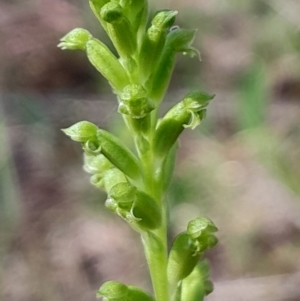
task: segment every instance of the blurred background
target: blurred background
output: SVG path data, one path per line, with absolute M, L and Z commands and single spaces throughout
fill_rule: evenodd
M 191 89 L 196 88 L 218 95 L 209 107 L 206 121 L 194 131 L 186 131 L 181 138 L 174 181 L 170 190 L 171 212 L 170 240 L 186 227 L 187 221 L 198 216 L 208 216 L 219 226 L 219 244 L 207 255 L 211 264 L 211 275 L 215 285 L 215 292 L 206 299 L 210 301 L 300 301 L 300 11 L 300 2 L 296 0 L 167 0 L 151 1 L 152 12 L 158 9 L 167 8 L 178 10 L 177 25 L 189 28 L 198 28 L 195 44 L 201 53 L 202 61 L 180 56 L 162 111 L 166 111 Z M 0 299 L 4 301 L 95 301 L 95 292 L 102 282 L 113 279 L 150 289 L 149 278 L 138 236 L 122 221 L 104 208 L 105 194 L 90 185 L 88 175 L 82 171 L 81 148 L 64 136 L 60 130 L 80 120 L 89 120 L 129 140 L 116 111 L 116 101 L 105 81 L 88 62 L 83 52 L 63 52 L 56 47 L 59 39 L 73 27 L 85 27 L 102 40 L 108 41 L 85 0 L 0 0 L 0 246 Z

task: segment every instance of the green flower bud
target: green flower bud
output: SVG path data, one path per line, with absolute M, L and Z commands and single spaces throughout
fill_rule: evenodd
M 118 208 L 117 202 L 115 200 L 111 199 L 108 198 L 105 202 L 105 205 L 107 209 L 114 213 L 116 213 Z
M 71 50 L 75 50 L 79 49 L 84 51 L 86 47 L 86 43 L 92 38 L 92 35 L 87 30 L 80 28 L 76 28 L 71 31 L 66 35 L 62 38 L 60 40 L 61 42 L 57 45 L 63 50 L 67 50 L 65 49 Z
M 108 169 L 103 175 L 103 180 L 105 189 L 108 194 L 109 194 L 111 190 L 114 186 L 119 184 L 122 183 L 127 183 L 127 179 L 123 172 L 122 172 L 117 168 L 111 168 L 113 169 Z
M 183 279 L 181 286 L 182 286 L 181 291 L 181 300 L 190 301 L 203 301 L 206 295 L 207 295 L 213 291 L 213 286 L 212 282 L 208 279 L 209 275 L 209 267 L 207 261 L 201 261 L 195 268 L 190 275 Z
M 141 176 L 140 168 L 139 163 L 136 157 L 124 144 L 121 140 L 112 134 L 104 130 L 98 130 L 97 135 L 98 142 L 101 147 L 101 151 L 104 156 L 115 166 L 126 175 L 135 180 L 139 180 Z
M 84 149 L 85 154 L 92 156 L 96 156 L 100 154 L 101 152 L 101 147 L 98 142 L 96 138 L 94 137 L 85 142 L 82 146 L 83 146 L 83 151 Z
M 100 154 L 96 156 L 92 156 L 90 155 L 84 154 L 84 163 L 83 167 L 86 172 L 93 174 L 103 174 L 108 170 L 115 167 L 111 164 L 111 163 L 104 155 Z
M 96 297 L 99 298 L 103 297 L 105 301 L 123 301 L 128 300 L 127 298 L 129 293 L 129 289 L 128 288 L 125 284 L 115 281 L 106 281 L 100 288 L 96 294 Z
M 161 53 L 165 43 L 167 34 L 167 30 L 173 25 L 176 16 L 178 12 L 169 10 L 163 10 L 157 12 L 152 21 L 152 26 L 149 28 L 144 36 L 139 56 L 140 72 L 143 80 L 146 80 L 155 69 L 159 60 Z
M 103 175 L 101 174 L 94 174 L 90 179 L 90 183 L 94 186 L 101 189 L 105 189 L 105 184 L 103 179 Z
M 123 182 L 117 184 L 113 186 L 111 190 L 108 192 L 109 198 L 115 200 L 119 207 L 123 209 L 131 209 L 132 204 L 135 200 L 137 191 L 137 189 L 129 183 L 127 182 Z
M 129 79 L 125 70 L 121 64 L 118 60 L 108 48 L 107 46 L 98 40 L 93 38 L 87 42 L 86 46 L 86 50 L 88 58 L 93 66 L 108 80 L 111 85 L 115 90 L 120 91 L 129 83 Z
M 109 201 L 109 205 L 113 204 L 117 204 L 116 213 L 127 221 L 127 222 L 136 226 L 142 230 L 149 229 L 155 229 L 159 227 L 161 223 L 161 215 L 160 210 L 154 199 L 149 195 L 133 186 L 129 183 L 124 182 L 113 186 L 108 194 L 108 198 L 114 202 Z
M 133 30 L 133 32 L 140 36 L 144 33 L 145 29 L 148 19 L 148 1 L 146 0 L 120 0 L 119 3 L 122 6 L 124 10 L 124 14 L 129 21 Z
M 161 224 L 161 212 L 156 202 L 151 196 L 146 193 L 142 191 L 138 190 L 136 194 L 136 198 L 132 208 L 131 213 L 132 215 L 140 220 L 138 224 L 140 226 L 143 228 L 153 230 L 153 229 L 157 229 Z
M 214 288 L 214 286 L 212 282 L 213 281 L 207 280 L 204 282 L 204 287 L 205 295 L 208 295 L 213 292 Z
M 201 218 L 197 218 L 189 222 L 187 228 L 187 232 L 193 240 L 194 239 L 198 239 L 203 233 L 208 234 L 210 234 L 218 231 L 218 229 L 213 222 L 209 219 L 205 217 L 199 217 Z
M 200 55 L 198 50 L 192 46 L 191 45 L 195 39 L 195 35 L 197 30 L 189 30 L 175 27 L 173 28 L 175 29 L 170 31 L 167 37 L 166 47 L 170 47 L 171 48 L 176 52 L 180 52 L 191 57 L 198 56 L 196 57 L 200 58 Z
M 203 252 L 205 249 L 214 247 L 217 243 L 218 239 L 212 234 L 218 230 L 217 228 L 211 220 L 207 218 L 203 217 L 202 218 L 198 218 L 191 221 L 189 223 L 187 228 L 187 232 L 190 236 L 190 237 L 194 242 L 197 248 L 197 252 Z
M 92 139 L 96 137 L 98 128 L 96 125 L 90 122 L 86 121 L 81 121 L 65 129 L 62 129 L 63 132 L 73 140 L 77 142 L 85 143 L 86 142 L 90 139 Z
M 120 105 L 119 103 L 118 111 L 123 114 L 129 115 L 133 118 L 139 119 L 144 117 L 148 114 L 155 109 L 155 105 L 147 96 L 147 92 L 141 85 L 137 84 L 130 84 L 125 87 L 119 96 L 120 100 Z
M 124 16 L 122 7 L 116 3 L 110 2 L 102 7 L 100 14 L 102 19 L 107 22 L 106 26 L 108 34 L 120 56 L 124 58 L 131 57 L 134 53 L 136 49 L 136 41 L 132 31 L 131 25 L 125 16 Z
M 105 4 L 109 2 L 109 0 L 89 0 L 90 7 L 93 12 L 97 18 L 100 22 L 103 28 L 106 30 L 106 22 L 104 22 L 101 18 L 100 13 L 101 9 Z
M 167 271 L 168 277 L 170 283 L 175 284 L 180 281 L 186 277 L 190 274 L 197 264 L 201 256 L 201 253 L 195 253 L 195 248 L 190 238 L 189 233 L 183 232 L 176 237 L 173 243 L 169 256 Z
M 185 96 L 185 98 L 168 111 L 159 124 L 155 132 L 155 135 L 153 141 L 153 148 L 157 156 L 162 157 L 166 156 L 170 149 L 174 144 L 184 129 L 189 127 L 193 129 L 201 122 L 205 115 L 203 111 L 205 112 L 207 106 L 210 100 L 214 98 L 214 95 L 211 95 L 204 93 L 196 91 L 197 92 L 192 92 Z
M 178 29 L 170 31 L 167 36 L 165 44 L 156 69 L 153 74 L 152 78 L 148 81 L 147 85 L 150 91 L 150 97 L 160 102 L 168 87 L 175 64 L 176 58 L 176 53 L 181 52 L 184 54 L 187 54 L 192 57 L 200 53 L 193 47 L 191 45 L 194 39 L 195 34 L 196 30 L 190 30 L 182 29 L 178 28 Z

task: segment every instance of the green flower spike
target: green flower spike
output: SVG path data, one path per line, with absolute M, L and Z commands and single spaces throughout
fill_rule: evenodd
M 119 108 L 118 106 L 118 111 L 123 114 L 129 115 L 133 118 L 138 119 L 143 118 L 153 110 L 155 109 L 155 105 L 148 97 L 147 92 L 141 85 L 135 84 L 130 84 L 125 87 L 119 97 L 120 101 Z
M 124 16 L 122 7 L 116 3 L 110 2 L 103 6 L 100 13 L 101 17 L 106 23 L 107 32 L 115 47 L 121 57 L 126 58 L 131 57 L 135 53 L 136 49 L 136 38 L 134 37 L 131 25 L 125 16 Z
M 189 128 L 194 129 L 202 121 L 205 116 L 206 109 L 209 103 L 215 96 L 201 92 L 195 91 L 187 94 L 183 100 L 170 109 L 162 119 L 157 127 L 153 141 L 153 148 L 156 154 L 160 157 L 165 157 L 180 135 L 185 128 Z
M 57 46 L 63 50 L 75 50 L 79 49 L 80 50 L 85 50 L 86 48 L 86 44 L 92 37 L 92 35 L 86 30 L 81 28 L 78 28 L 74 29 L 62 38 L 60 40 L 61 42 Z
M 150 75 L 155 69 L 158 62 L 167 37 L 167 30 L 172 26 L 175 21 L 175 18 L 178 12 L 169 10 L 162 10 L 157 12 L 152 21 L 152 25 L 147 31 L 144 37 L 141 49 L 139 56 L 140 73 L 143 80 L 147 80 Z
M 199 56 L 199 52 L 193 47 L 191 45 L 193 42 L 195 36 L 196 30 L 188 30 L 175 27 L 177 28 L 170 31 L 167 36 L 165 44 L 156 69 L 147 84 L 147 88 L 148 86 L 150 91 L 150 96 L 158 102 L 162 99 L 166 91 L 170 81 L 172 73 L 174 69 L 176 60 L 176 54 L 179 53 L 188 54 L 190 57 Z

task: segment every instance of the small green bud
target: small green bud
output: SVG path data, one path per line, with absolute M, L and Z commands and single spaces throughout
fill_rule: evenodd
M 122 7 L 118 3 L 109 2 L 102 7 L 100 14 L 102 19 L 107 22 L 106 26 L 108 34 L 112 41 L 120 56 L 125 58 L 127 57 L 131 57 L 134 53 L 136 49 L 136 41 L 134 37 L 131 25 L 125 16 L 124 16 Z
M 133 216 L 140 219 L 138 225 L 142 227 L 143 228 L 153 230 L 153 229 L 157 229 L 161 224 L 161 212 L 156 202 L 151 196 L 144 192 L 140 190 L 138 190 L 136 194 L 136 198 L 132 208 L 131 212 Z
M 90 122 L 86 121 L 81 121 L 65 129 L 62 129 L 63 132 L 73 140 L 77 142 L 85 143 L 86 142 L 90 139 L 92 139 L 96 137 L 98 128 L 96 125 Z
M 100 154 L 101 152 L 101 147 L 98 142 L 96 138 L 94 137 L 86 141 L 83 145 L 83 149 L 85 153 L 86 154 L 92 156 L 96 156 Z
M 170 47 L 176 52 L 180 52 L 191 57 L 198 56 L 200 59 L 200 55 L 197 49 L 192 46 L 191 45 L 195 39 L 195 35 L 197 30 L 190 30 L 179 28 L 176 27 L 175 29 L 170 31 L 167 37 L 166 47 Z
M 121 64 L 118 60 L 108 48 L 107 46 L 98 40 L 93 38 L 87 42 L 86 46 L 86 50 L 88 58 L 93 66 L 108 80 L 111 85 L 115 90 L 120 91 L 129 83 L 129 79 L 125 70 Z
M 104 23 L 100 16 L 100 11 L 103 6 L 108 2 L 110 1 L 108 0 L 89 0 L 90 7 L 93 12 L 104 28 L 105 29 Z
M 192 220 L 192 221 L 189 222 L 187 229 L 187 233 L 189 234 L 191 239 L 194 241 L 195 245 L 197 248 L 197 252 L 203 252 L 205 249 L 214 247 L 218 242 L 218 240 L 213 234 L 213 233 L 218 231 L 217 227 L 214 224 L 210 219 L 203 217 Z
M 178 14 L 178 11 L 173 11 L 165 9 L 166 10 L 163 10 L 157 11 L 151 23 L 152 23 L 152 27 L 153 26 L 160 30 L 166 30 L 168 29 L 174 24 L 176 15 Z
M 207 106 L 210 100 L 214 98 L 214 95 L 210 95 L 202 92 L 195 91 L 188 94 L 184 97 L 184 99 L 168 111 L 159 124 L 155 132 L 155 135 L 153 141 L 153 148 L 157 156 L 162 157 L 166 156 L 171 148 L 177 140 L 180 135 L 185 128 L 189 128 L 193 129 L 199 124 L 200 124 L 205 115 L 203 111 L 205 112 Z
M 107 193 L 109 194 L 112 188 L 120 183 L 127 183 L 127 179 L 123 172 L 122 172 L 117 168 L 111 168 L 113 169 L 109 169 L 104 173 L 103 178 L 104 186 Z
M 125 16 L 129 21 L 132 27 L 134 33 L 137 33 L 140 37 L 142 33 L 143 35 L 148 19 L 148 1 L 146 0 L 120 0 L 119 2 L 122 7 L 123 7 Z
M 152 78 L 148 81 L 147 85 L 150 91 L 150 96 L 157 101 L 160 101 L 165 93 L 169 84 L 174 68 L 176 60 L 176 53 L 181 52 L 184 54 L 187 54 L 192 57 L 200 53 L 193 47 L 191 45 L 194 39 L 195 34 L 196 30 L 188 30 L 179 28 L 174 30 L 171 30 L 167 36 L 165 44 L 156 69 L 153 74 Z
M 143 118 L 153 110 L 155 109 L 155 105 L 147 96 L 147 92 L 141 85 L 137 84 L 130 84 L 125 87 L 119 96 L 120 100 L 118 111 L 123 114 L 129 115 L 133 118 L 138 119 Z
M 128 295 L 129 291 L 128 287 L 124 284 L 116 281 L 107 281 L 101 286 L 96 295 L 97 299 L 103 297 L 105 301 L 122 301 L 127 300 Z
M 102 7 L 100 13 L 101 17 L 105 22 L 112 23 L 120 21 L 120 20 L 123 16 L 123 11 L 122 7 L 118 4 L 113 2 L 109 2 Z
M 109 198 L 105 201 L 105 205 L 107 209 L 114 213 L 116 213 L 118 208 L 117 202 L 114 200 Z
M 131 206 L 135 199 L 137 191 L 137 189 L 129 183 L 127 182 L 123 182 L 115 185 L 112 188 L 108 193 L 109 193 L 109 198 L 110 198 L 116 201 L 119 207 L 124 209 L 128 209 L 128 203 Z
M 149 28 L 144 36 L 143 41 L 141 48 L 139 57 L 140 71 L 143 80 L 146 80 L 155 69 L 160 57 L 163 48 L 166 40 L 167 32 L 168 28 L 172 26 L 175 20 L 175 16 L 177 15 L 177 11 L 166 10 L 162 10 L 157 12 L 152 21 L 152 26 Z
M 104 156 L 115 166 L 126 175 L 135 180 L 140 180 L 141 174 L 139 163 L 136 157 L 122 141 L 111 133 L 104 130 L 98 130 L 97 135 L 98 142 L 101 147 L 101 151 Z
M 195 253 L 195 248 L 190 238 L 189 233 L 183 232 L 176 237 L 173 243 L 169 256 L 167 271 L 169 282 L 175 284 L 183 279 L 189 275 L 197 264 L 201 256 L 201 253 Z
M 103 175 L 101 174 L 95 174 L 93 175 L 92 175 L 90 179 L 90 183 L 94 186 L 101 189 L 105 189 L 105 183 L 104 185 Z
M 205 217 L 199 217 L 201 218 L 197 218 L 189 222 L 187 228 L 187 232 L 190 236 L 192 239 L 196 239 L 200 237 L 202 234 L 203 233 L 208 234 L 213 233 L 218 231 L 218 229 L 213 222 L 209 219 Z
M 136 226 L 142 230 L 149 229 L 151 230 L 159 227 L 161 223 L 161 215 L 160 210 L 156 202 L 151 196 L 144 192 L 138 189 L 129 183 L 124 182 L 113 186 L 108 194 L 108 199 L 114 201 L 109 201 L 109 205 L 113 204 L 113 206 L 117 205 L 116 213 L 123 218 L 128 222 Z
M 207 280 L 204 282 L 204 287 L 205 295 L 208 295 L 213 292 L 214 288 L 214 286 L 212 282 L 213 281 Z
M 92 37 L 92 35 L 87 30 L 80 28 L 76 28 L 71 31 L 62 38 L 60 40 L 61 42 L 57 46 L 63 50 L 69 49 L 67 50 L 77 50 L 77 49 L 81 50 L 85 50 L 86 46 L 86 44 Z
M 105 173 L 108 169 L 114 168 L 114 167 L 108 159 L 102 154 L 96 155 L 98 156 L 93 156 L 85 154 L 84 155 L 84 163 L 83 167 L 86 172 L 93 174 L 101 174 Z

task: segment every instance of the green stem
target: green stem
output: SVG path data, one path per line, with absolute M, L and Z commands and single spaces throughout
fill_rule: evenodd
M 156 301 L 169 301 L 169 291 L 167 275 L 167 255 L 166 234 L 165 223 L 160 229 L 156 231 L 157 235 L 151 233 L 147 233 L 142 236 L 143 243 L 146 257 L 150 273 Z

